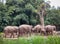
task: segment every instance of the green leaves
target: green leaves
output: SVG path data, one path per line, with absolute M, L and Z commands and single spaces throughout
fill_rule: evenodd
M 52 10 L 48 10 L 47 13 L 45 17 L 45 24 L 51 24 L 59 25 L 60 24 L 60 20 L 58 19 L 60 19 L 60 15 L 59 11 L 55 9 L 50 9 Z M 48 22 L 49 22 L 50 23 L 48 23 Z
M 32 5 L 29 3 L 28 2 L 26 6 L 25 4 L 25 8 L 28 9 L 33 10 L 34 9 L 33 5 Z
M 4 6 L 3 3 L 0 3 L 0 29 L 4 29 L 2 28 L 5 27 L 7 25 L 17 25 L 18 26 L 25 23 L 25 24 L 29 24 L 36 25 L 40 23 L 39 20 L 40 20 L 38 14 L 37 15 L 38 11 L 39 10 L 40 10 L 42 6 L 44 6 L 46 4 L 46 10 L 47 10 L 45 14 L 44 12 L 45 16 L 44 14 L 45 18 L 45 24 L 55 24 L 59 25 L 60 23 L 60 9 L 59 8 L 57 9 L 54 8 L 50 9 L 50 7 L 49 3 L 44 2 L 44 0 L 7 0 L 6 4 Z M 46 3 L 44 4 L 41 5 L 42 2 Z M 38 6 L 40 9 L 37 10 Z
M 15 22 L 20 24 L 21 23 L 26 22 L 24 23 L 29 23 L 28 18 L 29 17 L 25 14 L 21 14 L 17 15 L 15 18 L 14 16 L 14 20 Z

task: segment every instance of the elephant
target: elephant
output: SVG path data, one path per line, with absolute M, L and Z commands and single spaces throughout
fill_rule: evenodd
M 30 34 L 31 36 L 31 31 L 33 26 L 32 25 L 24 24 L 22 25 L 20 25 L 19 28 L 19 36 L 21 36 L 25 34 Z
M 41 25 L 38 25 L 34 26 L 35 27 L 31 30 L 35 33 L 39 33 L 41 30 Z
M 45 29 L 42 29 L 42 26 L 38 24 L 39 25 L 33 26 L 35 27 L 31 30 L 35 33 L 40 33 L 45 35 L 46 33 Z
M 11 39 L 12 35 L 14 39 L 14 33 L 18 34 L 17 33 L 18 31 L 18 27 L 16 26 L 7 26 L 4 28 L 4 33 L 6 38 L 7 36 L 7 35 L 11 34 L 10 37 Z
M 46 25 L 45 28 L 47 35 L 51 34 L 52 36 L 53 34 L 53 32 L 56 31 L 56 26 L 50 25 Z

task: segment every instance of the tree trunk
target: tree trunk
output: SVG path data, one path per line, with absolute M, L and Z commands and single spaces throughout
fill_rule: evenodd
M 42 26 L 42 29 L 44 29 L 44 10 L 40 11 L 42 12 L 38 12 L 38 14 L 40 18 L 40 22 Z
M 41 14 L 39 14 L 40 18 L 41 26 L 42 24 L 42 29 L 44 29 L 44 15 L 43 14 L 44 12 L 43 9 Z

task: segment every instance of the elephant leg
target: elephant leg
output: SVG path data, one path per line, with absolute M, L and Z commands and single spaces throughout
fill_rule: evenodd
M 17 38 L 18 36 L 18 31 L 17 33 Z
M 4 33 L 5 39 L 7 37 L 8 33 L 6 32 Z
M 20 35 L 23 36 L 25 35 L 25 32 L 24 32 Z
M 50 31 L 49 32 L 48 30 L 47 35 L 50 35 Z
M 29 34 L 29 33 L 25 31 L 25 34 L 28 38 Z
M 37 30 L 36 35 L 37 35 L 39 30 Z
M 45 35 L 45 32 L 42 31 L 42 35 Z
M 47 32 L 47 34 L 48 36 L 50 32 Z
M 53 31 L 52 30 L 51 35 L 53 35 Z
M 6 38 L 6 33 L 4 33 L 4 37 Z
M 28 31 L 25 31 L 25 35 L 28 37 L 29 36 Z
M 22 36 L 23 34 L 24 33 L 20 31 L 19 34 L 19 36 Z
M 14 37 L 15 37 L 13 32 L 12 34 L 14 39 Z
M 11 32 L 10 38 L 12 38 L 12 34 Z
M 18 38 L 20 35 L 20 33 L 18 33 L 17 36 Z
M 18 31 L 17 30 L 16 35 L 18 35 Z
M 51 34 L 49 33 L 51 32 L 47 32 L 47 35 Z
M 28 36 L 31 36 L 31 31 L 28 31 Z
M 48 33 L 50 32 L 46 31 L 46 35 L 48 35 Z
M 43 30 L 41 30 L 41 35 L 45 35 L 47 33 Z
M 21 33 L 20 31 L 19 36 L 22 36 L 22 32 Z
M 42 32 L 41 30 L 41 35 L 43 35 Z
M 48 33 L 51 35 L 52 35 L 52 32 Z
M 46 36 L 47 35 L 45 30 L 44 35 Z
M 18 37 L 21 36 L 21 32 L 18 32 Z
M 29 34 L 31 37 L 31 30 Z
M 12 33 L 10 36 L 11 39 L 12 35 Z
M 31 35 L 30 31 L 27 31 L 27 35 L 29 35 L 27 37 Z
M 17 36 L 17 31 L 16 34 Z
M 42 32 L 41 31 L 40 29 L 40 36 Z

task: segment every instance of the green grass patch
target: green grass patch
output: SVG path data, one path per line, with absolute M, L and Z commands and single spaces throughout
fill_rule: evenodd
M 42 36 L 32 36 L 30 37 L 20 37 L 17 39 L 3 39 L 3 44 L 60 44 L 60 37 L 56 36 L 50 36 L 46 37 Z

